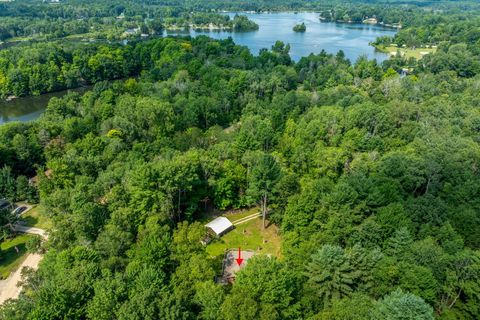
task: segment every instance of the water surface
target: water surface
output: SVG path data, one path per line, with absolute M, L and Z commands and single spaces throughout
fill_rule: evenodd
M 24 122 L 37 119 L 42 114 L 46 108 L 50 99 L 53 97 L 61 97 L 70 92 L 77 92 L 82 93 L 92 87 L 80 87 L 80 88 L 65 90 L 57 92 L 44 94 L 39 96 L 34 96 L 17 98 L 10 101 L 0 100 L 0 125 L 8 122 L 17 121 Z
M 370 59 L 376 59 L 380 62 L 388 58 L 388 55 L 377 51 L 369 43 L 381 36 L 392 36 L 397 32 L 393 29 L 374 25 L 356 24 L 344 24 L 320 22 L 318 13 L 302 13 L 285 12 L 277 13 L 244 14 L 250 19 L 256 22 L 259 26 L 259 30 L 250 32 L 200 31 L 191 30 L 184 32 L 165 32 L 166 35 L 188 34 L 194 36 L 201 34 L 217 39 L 232 38 L 236 44 L 247 46 L 254 54 L 258 54 L 261 48 L 270 48 L 278 39 L 291 45 L 290 54 L 296 62 L 302 57 L 313 53 L 317 54 L 324 50 L 329 53 L 336 54 L 339 50 L 343 50 L 347 58 L 353 62 L 360 56 L 365 55 Z M 292 31 L 293 27 L 303 22 L 308 29 L 304 33 Z M 228 13 L 232 18 L 234 13 Z

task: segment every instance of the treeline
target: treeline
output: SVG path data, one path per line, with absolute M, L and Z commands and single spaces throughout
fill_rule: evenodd
M 0 21 L 0 41 L 39 41 L 66 38 L 82 40 L 101 39 L 106 39 L 110 41 L 131 37 L 135 35 L 125 35 L 125 30 L 139 29 L 137 37 L 141 34 L 154 35 L 159 35 L 164 29 L 172 24 L 187 27 L 191 24 L 222 26 L 227 30 L 238 31 L 249 31 L 258 29 L 258 25 L 251 21 L 245 16 L 237 15 L 232 19 L 224 13 L 206 12 L 192 12 L 182 7 L 164 6 L 145 2 L 120 4 L 116 2 L 103 1 L 99 3 L 74 5 L 70 3 L 62 3 L 53 6 L 47 3 L 27 6 L 21 4 L 17 6 L 16 2 L 5 4 L 5 11 L 1 11 L 2 4 L 0 4 L 0 16 L 5 16 Z
M 31 41 L 39 42 L 65 38 L 74 41 L 108 40 L 112 42 L 128 38 L 140 38 L 141 34 L 149 36 L 161 35 L 163 30 L 173 25 L 188 29 L 190 25 L 207 27 L 211 24 L 215 27 L 233 31 L 250 31 L 258 29 L 258 25 L 243 15 L 235 15 L 232 20 L 228 15 L 215 13 L 183 13 L 178 16 L 155 16 L 151 18 L 145 18 L 141 16 L 127 17 L 121 16 L 115 17 L 67 19 L 61 18 L 8 18 L 0 20 L 0 41 L 15 41 L 19 43 Z M 126 33 L 127 30 L 136 30 L 132 33 Z
M 17 96 L 34 95 L 70 88 L 74 88 L 84 84 L 94 83 L 103 80 L 118 79 L 139 73 L 139 62 L 134 57 L 134 48 L 130 46 L 99 44 L 101 45 L 59 45 L 48 43 L 46 44 L 38 44 L 26 47 L 22 46 L 0 51 L 0 96 L 5 97 L 11 95 Z
M 477 13 L 480 8 L 468 10 L 460 10 L 458 6 L 441 10 L 436 6 L 437 10 L 434 10 L 430 7 L 424 8 L 411 5 L 400 6 L 390 5 L 377 5 L 373 3 L 356 3 L 345 3 L 334 5 L 330 8 L 321 11 L 320 16 L 323 21 L 361 23 L 368 18 L 375 18 L 379 23 L 392 26 L 399 25 L 403 28 L 407 28 L 411 26 L 423 26 L 431 28 L 441 28 L 444 24 L 449 23 L 476 18 Z
M 468 14 L 441 15 L 435 14 L 422 16 L 423 22 L 419 22 L 414 25 L 399 31 L 393 38 L 379 38 L 376 43 L 381 44 L 388 44 L 394 43 L 399 46 L 418 47 L 422 45 L 444 45 L 460 43 L 465 43 L 470 45 L 470 50 L 474 50 L 478 51 L 478 45 L 480 38 L 480 34 L 478 27 L 480 20 L 477 16 L 472 16 Z
M 114 83 L 100 82 L 86 95 L 71 94 L 61 99 L 52 99 L 43 117 L 29 124 L 11 123 L 0 127 L 0 166 L 12 167 L 15 176 L 38 173 L 40 200 L 54 223 L 47 245 L 48 251 L 37 273 L 28 273 L 20 299 L 1 306 L 0 318 L 6 319 L 331 319 L 477 319 L 480 314 L 479 189 L 480 137 L 477 78 L 462 77 L 453 69 L 436 73 L 429 70 L 401 78 L 397 73 L 363 58 L 351 65 L 341 53 L 312 55 L 294 63 L 289 56 L 289 47 L 281 42 L 256 56 L 229 40 L 217 41 L 202 36 L 194 39 L 159 39 L 130 46 L 132 59 L 144 70 L 140 79 Z M 248 207 L 258 203 L 267 196 L 271 222 L 280 226 L 283 240 L 281 259 L 263 256 L 252 259 L 230 287 L 213 283 L 220 261 L 210 259 L 200 241 L 205 231 L 198 221 L 206 206 L 220 209 Z
M 158 35 L 162 33 L 163 29 L 163 23 L 161 18 L 152 18 L 146 20 L 138 17 L 118 19 L 116 17 L 94 18 L 65 19 L 63 18 L 12 18 L 11 17 L 0 20 L 0 41 L 19 41 L 17 42 L 52 40 L 69 37 L 72 39 L 85 40 L 96 39 L 117 40 L 125 38 L 124 32 L 128 29 L 139 28 L 142 33 L 149 35 Z
M 182 27 L 188 30 L 192 24 L 195 27 L 205 27 L 207 30 L 210 24 L 217 28 L 234 31 L 249 31 L 258 30 L 259 26 L 254 22 L 248 19 L 248 17 L 244 15 L 240 15 L 236 14 L 232 19 L 227 15 L 215 13 L 208 13 L 196 12 L 192 13 L 185 13 L 180 15 L 180 17 L 165 18 L 165 26 L 167 29 L 169 25 L 174 25 L 177 27 Z
M 235 0 L 226 2 L 211 0 L 184 0 L 126 1 L 120 1 L 104 0 L 93 3 L 83 0 L 71 0 L 53 4 L 48 2 L 26 1 L 0 2 L 0 16 L 34 17 L 45 18 L 65 18 L 100 17 L 116 16 L 124 12 L 128 16 L 142 16 L 146 17 L 156 14 L 175 16 L 183 12 L 207 12 L 228 10 L 229 11 L 254 11 L 258 12 L 271 11 L 283 11 L 306 10 L 315 11 L 347 7 L 352 8 L 365 6 L 376 7 L 381 10 L 385 8 L 390 9 L 409 7 L 431 11 L 432 8 L 450 11 L 471 10 L 480 8 L 476 1 L 420 0 L 355 0 L 347 2 L 338 0 L 332 1 L 319 0 L 311 1 L 283 0 L 276 1 L 266 0 L 253 1 Z

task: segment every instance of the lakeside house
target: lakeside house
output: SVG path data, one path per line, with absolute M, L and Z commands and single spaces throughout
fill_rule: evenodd
M 362 23 L 367 24 L 377 24 L 378 22 L 378 20 L 374 17 L 368 18 L 368 17 L 362 21 L 364 22 Z

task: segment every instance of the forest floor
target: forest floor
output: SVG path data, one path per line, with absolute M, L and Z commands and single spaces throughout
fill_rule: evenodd
M 263 230 L 262 217 L 256 214 L 260 212 L 258 208 L 251 208 L 253 209 L 236 212 L 227 212 L 222 215 L 226 217 L 235 225 L 234 229 L 220 238 L 215 240 L 207 246 L 207 252 L 213 257 L 223 256 L 226 250 L 241 247 L 242 250 L 251 250 L 258 254 L 263 254 L 281 257 L 281 237 L 277 225 L 267 223 L 267 227 Z

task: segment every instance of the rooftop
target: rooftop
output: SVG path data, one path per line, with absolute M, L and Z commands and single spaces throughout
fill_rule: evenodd
M 224 217 L 217 217 L 217 218 L 205 225 L 205 227 L 210 228 L 216 235 L 220 235 L 233 227 L 233 225 L 228 218 Z

